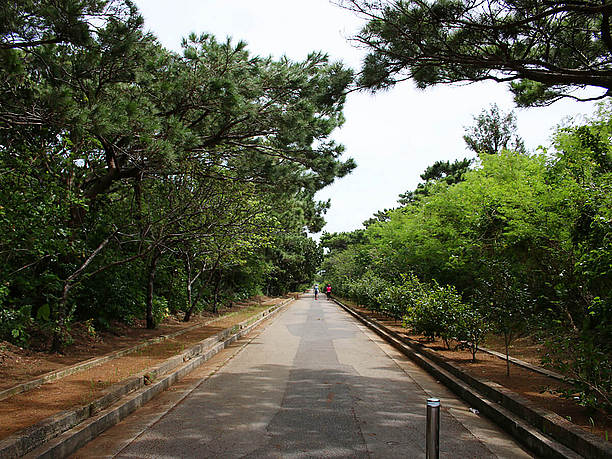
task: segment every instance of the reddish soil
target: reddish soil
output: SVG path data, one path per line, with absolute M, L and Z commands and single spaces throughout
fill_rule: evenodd
M 562 382 L 516 365 L 511 364 L 510 377 L 506 376 L 506 362 L 498 357 L 482 352 L 477 353 L 476 362 L 472 362 L 472 354 L 466 350 L 447 350 L 442 340 L 428 341 L 424 336 L 412 334 L 397 321 L 347 302 L 352 307 L 364 315 L 374 319 L 389 328 L 437 353 L 469 374 L 482 380 L 494 381 L 536 404 L 561 416 L 586 430 L 609 440 L 612 432 L 612 416 L 603 412 L 590 409 L 578 405 L 574 400 L 559 396 L 560 391 L 569 387 Z M 541 365 L 541 358 L 544 352 L 543 346 L 527 337 L 515 341 L 510 352 L 511 356 L 535 365 Z M 500 337 L 490 336 L 484 346 L 499 352 L 504 352 L 503 341 Z
M 137 351 L 91 368 L 47 383 L 37 388 L 0 401 L 0 440 L 53 414 L 91 402 L 101 395 L 103 390 L 113 384 L 154 366 L 222 330 L 239 323 L 279 302 L 283 298 L 262 298 L 257 301 L 240 304 L 220 312 L 216 318 L 204 315 L 196 317 L 186 324 L 176 319 L 169 320 L 156 330 L 123 327 L 117 332 L 100 334 L 94 337 L 75 333 L 75 344 L 66 349 L 64 355 L 48 354 L 24 350 L 6 343 L 0 343 L 0 390 L 28 380 L 36 379 L 36 376 L 121 349 L 131 347 L 153 337 L 178 331 L 199 323 L 203 325 L 178 336 L 153 344 Z
M 175 317 L 170 318 L 154 330 L 145 329 L 144 321 L 138 322 L 132 327 L 120 323 L 114 324 L 112 331 L 97 332 L 93 334 L 88 333 L 86 325 L 81 323 L 75 325 L 71 333 L 74 339 L 74 343 L 67 347 L 64 354 L 40 352 L 24 349 L 5 342 L 0 343 L 0 390 L 4 390 L 14 386 L 31 380 L 46 373 L 62 369 L 91 358 L 105 355 L 117 350 L 134 346 L 149 339 L 176 332 L 189 327 L 214 320 L 215 316 L 210 315 L 194 316 L 191 321 L 186 323 Z

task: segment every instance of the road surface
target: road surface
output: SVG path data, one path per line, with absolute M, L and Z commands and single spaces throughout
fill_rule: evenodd
M 306 295 L 248 338 L 248 344 L 242 342 L 222 353 L 181 382 L 78 451 L 74 457 L 165 458 L 183 457 L 244 458 L 286 457 L 425 458 L 426 398 L 434 396 L 442 399 L 440 457 L 469 458 L 527 458 L 532 456 L 523 451 L 514 441 L 487 420 L 474 413 L 443 386 L 331 302 Z

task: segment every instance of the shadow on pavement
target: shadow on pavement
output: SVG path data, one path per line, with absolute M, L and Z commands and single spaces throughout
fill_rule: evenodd
M 119 457 L 247 457 L 251 458 L 266 457 L 393 457 L 416 458 L 425 456 L 425 405 L 423 396 L 397 386 L 397 382 L 382 378 L 361 377 L 350 372 L 326 369 L 289 370 L 289 380 L 280 386 L 276 374 L 288 372 L 288 368 L 276 365 L 264 365 L 247 374 L 220 374 L 215 377 L 213 387 L 203 384 L 190 398 L 190 402 L 178 405 L 147 432 L 135 440 Z M 495 457 L 456 420 L 442 411 L 441 457 L 481 458 Z

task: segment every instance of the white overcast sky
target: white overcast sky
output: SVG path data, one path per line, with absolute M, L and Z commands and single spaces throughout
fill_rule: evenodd
M 317 198 L 321 200 L 331 199 L 331 208 L 327 215 L 325 232 L 349 231 L 357 228 L 376 211 L 395 206 L 399 194 L 416 187 L 423 169 L 438 160 L 451 160 L 473 156 L 466 148 L 463 140 L 464 128 L 473 124 L 473 117 L 494 103 L 506 111 L 515 109 L 519 132 L 530 151 L 541 145 L 547 146 L 553 128 L 568 116 L 578 116 L 593 112 L 593 104 L 563 101 L 546 108 L 518 109 L 514 107 L 510 93 L 504 84 L 486 83 L 458 86 L 441 86 L 423 91 L 415 89 L 409 81 L 388 91 L 374 95 L 366 93 L 351 93 L 345 107 L 346 124 L 334 134 L 334 138 L 346 147 L 346 156 L 354 158 L 359 166 L 351 174 L 318 193 Z M 232 37 L 234 41 L 245 40 L 252 54 L 278 57 L 285 55 L 293 60 L 303 60 L 311 50 L 324 51 L 334 60 L 340 60 L 355 70 L 359 69 L 364 52 L 354 47 L 348 40 L 363 24 L 363 20 L 325 0 L 135 0 L 145 19 L 145 28 L 153 32 L 166 48 L 179 51 L 181 39 L 191 32 L 210 32 L 220 39 Z

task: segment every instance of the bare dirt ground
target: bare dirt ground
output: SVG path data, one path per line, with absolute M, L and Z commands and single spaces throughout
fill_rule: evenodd
M 93 336 L 86 332 L 74 333 L 75 342 L 61 354 L 28 351 L 6 343 L 0 343 L 0 390 L 34 379 L 42 374 L 63 368 L 85 360 L 136 345 L 151 338 L 175 332 L 200 323 L 201 326 L 177 336 L 151 345 L 134 352 L 80 372 L 44 384 L 37 388 L 0 401 L 0 440 L 53 414 L 91 402 L 101 395 L 103 390 L 113 384 L 154 366 L 205 339 L 225 329 L 233 326 L 280 302 L 284 299 L 262 297 L 253 301 L 237 304 L 231 308 L 220 310 L 216 316 L 209 314 L 193 317 L 189 323 L 185 323 L 176 318 L 168 320 L 155 330 L 147 330 L 142 326 L 130 328 L 124 326 L 115 329 L 113 333 L 103 333 Z
M 506 362 L 498 357 L 482 352 L 476 354 L 477 362 L 472 362 L 472 354 L 466 350 L 447 350 L 442 340 L 428 341 L 424 336 L 412 334 L 397 321 L 347 302 L 352 307 L 364 315 L 372 318 L 396 332 L 421 344 L 431 350 L 436 352 L 452 363 L 460 367 L 469 374 L 480 379 L 496 382 L 538 405 L 563 417 L 584 429 L 605 439 L 612 440 L 612 417 L 604 412 L 590 409 L 578 405 L 574 400 L 561 397 L 559 391 L 568 387 L 563 382 L 512 364 L 510 370 L 510 377 L 506 376 Z M 543 345 L 534 342 L 529 338 L 523 338 L 516 341 L 510 349 L 510 356 L 541 367 L 541 358 L 544 353 Z M 484 347 L 504 353 L 503 341 L 498 337 L 492 335 L 484 345 Z

